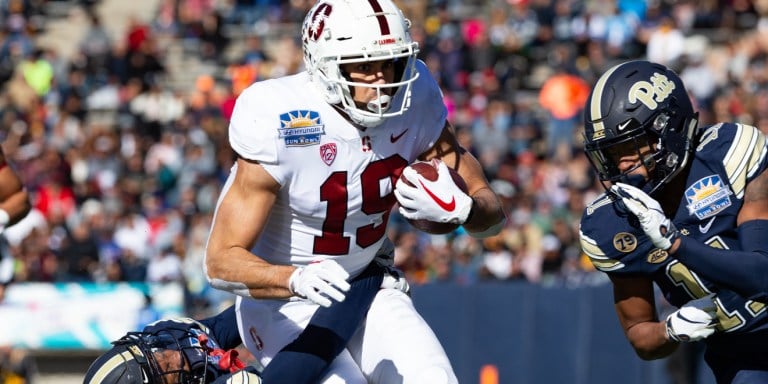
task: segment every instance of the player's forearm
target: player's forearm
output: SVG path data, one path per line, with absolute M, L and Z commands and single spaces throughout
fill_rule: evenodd
M 639 357 L 644 360 L 653 360 L 663 358 L 669 355 L 676 350 L 678 343 L 673 341 L 668 340 L 664 322 L 650 321 L 636 324 L 626 330 L 626 335 L 630 343 Z
M 8 225 L 12 225 L 16 223 L 26 216 L 31 209 L 31 206 L 28 194 L 26 189 L 21 189 L 4 200 L 0 206 L 1 209 L 8 213 L 9 217 L 9 221 Z
M 233 247 L 217 251 L 216 249 L 208 249 L 205 262 L 207 279 L 214 288 L 231 292 L 240 296 L 275 299 L 292 297 L 292 295 L 288 287 L 289 278 L 295 267 L 291 266 L 270 264 L 261 258 L 240 247 Z
M 476 237 L 485 237 L 492 236 L 499 233 L 506 221 L 506 217 L 503 211 L 501 203 L 493 191 L 488 188 L 483 188 L 472 194 L 473 206 L 467 221 L 462 225 L 469 233 Z
M 745 297 L 759 301 L 763 301 L 768 298 L 768 276 L 765 272 L 768 268 L 768 220 L 755 220 L 742 224 L 739 228 L 739 236 L 742 250 L 729 250 L 710 247 L 694 239 L 682 236 L 679 247 L 671 255 L 676 258 L 697 274 L 721 286 L 732 290 Z

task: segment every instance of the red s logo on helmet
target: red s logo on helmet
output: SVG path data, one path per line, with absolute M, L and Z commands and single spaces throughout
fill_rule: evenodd
M 325 25 L 325 21 L 331 13 L 333 7 L 329 4 L 322 4 L 317 7 L 310 20 L 310 23 L 307 27 L 305 34 L 306 34 L 305 38 L 311 39 L 313 41 L 317 41 L 322 34 Z

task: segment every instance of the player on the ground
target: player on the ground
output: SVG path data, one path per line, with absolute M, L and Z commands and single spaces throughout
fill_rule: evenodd
M 311 384 L 316 382 L 333 359 L 341 351 L 364 316 L 358 309 L 368 307 L 379 289 L 396 289 L 408 294 L 410 289 L 403 276 L 398 271 L 380 263 L 374 263 L 350 282 L 351 287 L 344 302 L 334 306 L 320 308 L 314 314 L 307 328 L 299 337 L 280 351 L 266 370 L 258 363 L 254 366 L 246 366 L 239 358 L 235 348 L 242 345 L 234 305 L 216 315 L 199 321 L 188 318 L 180 318 L 157 321 L 145 327 L 142 331 L 130 332 L 114 342 L 112 348 L 97 358 L 91 365 L 85 375 L 84 384 L 195 383 L 245 384 L 274 383 Z
M 114 342 L 112 348 L 97 358 L 91 365 L 86 373 L 83 383 L 87 384 L 192 383 L 250 383 L 257 384 L 261 382 L 256 367 L 246 367 L 239 358 L 235 348 L 242 343 L 236 327 L 235 308 L 232 306 L 215 316 L 198 321 L 188 318 L 178 318 L 158 321 L 146 326 L 142 331 L 130 332 Z
M 318 306 L 329 306 L 344 299 L 348 279 L 365 269 L 385 243 L 389 213 L 396 201 L 393 188 L 404 167 L 418 159 L 442 158 L 441 175 L 448 175 L 447 166 L 454 167 L 468 184 L 468 194 L 461 191 L 448 176 L 431 182 L 413 174 L 405 174 L 417 188 L 400 190 L 401 211 L 407 218 L 460 223 L 478 237 L 499 232 L 505 220 L 498 197 L 491 190 L 476 158 L 459 146 L 449 122 L 440 89 L 423 62 L 416 59 L 418 48 L 408 32 L 409 23 L 391 0 L 354 1 L 332 0 L 318 2 L 306 15 L 301 35 L 307 72 L 256 83 L 239 95 L 230 124 L 230 144 L 239 157 L 220 196 L 207 247 L 206 268 L 212 286 L 238 294 L 239 325 L 245 346 L 266 365 L 280 349 L 300 333 Z M 378 291 L 362 328 L 358 331 L 342 353 L 332 363 L 325 382 L 368 383 L 407 382 L 456 383 L 456 376 L 437 338 L 413 306 L 409 296 L 393 290 Z
M 613 284 L 616 310 L 625 334 L 640 357 L 648 360 L 668 356 L 680 342 L 703 340 L 707 346 L 705 358 L 720 383 L 745 383 L 768 382 L 768 312 L 765 308 L 768 240 L 768 162 L 765 136 L 756 128 L 742 124 L 724 123 L 698 129 L 697 118 L 684 85 L 676 73 L 663 66 L 645 61 L 632 61 L 615 66 L 602 75 L 593 88 L 585 109 L 585 151 L 609 191 L 587 206 L 581 221 L 581 246 L 596 267 L 609 275 Z M 681 308 L 660 322 L 654 304 L 653 282 L 659 286 L 668 302 Z

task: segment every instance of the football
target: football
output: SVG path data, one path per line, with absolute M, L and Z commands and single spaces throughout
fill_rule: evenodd
M 445 234 L 450 233 L 458 228 L 459 224 L 436 222 L 422 219 L 416 220 L 406 219 L 412 226 L 424 232 L 432 234 Z M 438 179 L 438 173 L 437 169 L 431 162 L 425 161 L 417 161 L 408 166 L 412 168 L 427 180 L 434 181 Z M 452 168 L 448 167 L 449 171 L 454 182 L 465 194 L 468 190 L 465 180 Z M 414 186 L 410 182 L 401 176 L 402 181 L 407 185 Z

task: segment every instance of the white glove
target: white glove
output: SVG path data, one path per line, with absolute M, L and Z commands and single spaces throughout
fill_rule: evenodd
M 394 266 L 394 246 L 390 240 L 386 239 L 377 253 L 374 259 L 375 263 L 384 270 L 384 274 L 382 282 L 380 286 L 381 289 L 394 289 L 399 290 L 406 294 L 410 295 L 410 286 L 403 272 Z
M 394 193 L 400 205 L 399 211 L 405 218 L 413 220 L 425 220 L 443 223 L 463 224 L 467 219 L 473 204 L 472 198 L 460 189 L 454 182 L 447 165 L 439 159 L 433 159 L 433 165 L 437 166 L 438 176 L 437 181 L 429 181 L 409 166 L 403 170 L 402 177 L 415 186 L 408 186 L 401 178 L 397 181 Z
M 306 266 L 297 268 L 291 275 L 289 281 L 289 288 L 292 293 L 300 297 L 305 298 L 323 307 L 329 307 L 332 303 L 329 297 L 341 303 L 345 298 L 345 294 L 350 288 L 350 284 L 345 280 L 349 277 L 349 273 L 334 260 L 327 259 L 320 262 L 310 264 Z
M 397 268 L 391 267 L 385 267 L 383 279 L 380 288 L 385 289 L 392 289 L 399 290 L 408 295 L 410 295 L 410 287 L 408 282 L 403 272 Z
M 669 339 L 680 342 L 687 342 L 700 340 L 712 335 L 718 322 L 716 314 L 716 306 L 713 299 L 715 294 L 710 294 L 706 296 L 689 302 L 668 316 L 666 320 L 666 332 Z
M 671 220 L 667 218 L 658 202 L 636 187 L 622 183 L 617 183 L 611 187 L 611 191 L 619 197 L 627 208 L 637 217 L 645 233 L 656 247 L 667 251 L 673 244 L 679 233 Z

